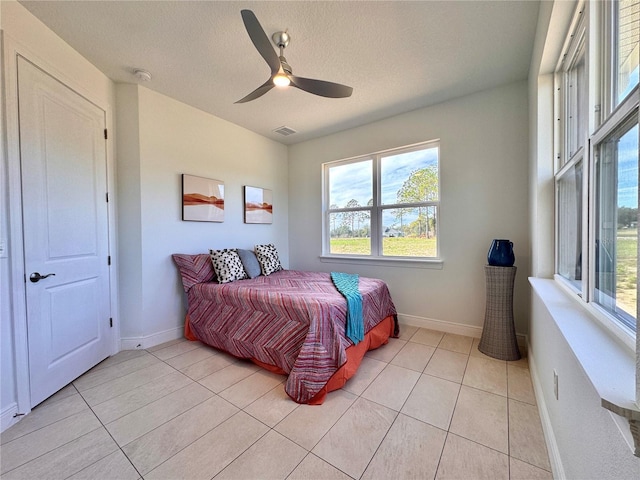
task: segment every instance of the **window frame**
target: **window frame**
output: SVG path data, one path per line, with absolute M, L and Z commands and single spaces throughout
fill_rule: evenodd
M 635 319 L 636 329 L 631 328 L 628 323 L 597 302 L 596 281 L 596 242 L 597 234 L 596 213 L 596 156 L 602 143 L 627 122 L 639 121 L 639 86 L 635 86 L 628 95 L 617 103 L 617 81 L 613 78 L 617 73 L 616 3 L 612 1 L 592 4 L 582 2 L 578 4 L 555 71 L 554 128 L 554 139 L 555 241 L 555 254 L 554 277 L 564 288 L 578 296 L 584 304 L 613 335 L 635 350 L 636 337 L 640 328 L 640 320 L 637 313 L 640 308 L 638 302 Z M 559 223 L 562 216 L 559 195 L 560 182 L 570 174 L 581 161 L 583 170 L 581 215 L 582 252 L 581 263 L 582 279 L 580 285 L 560 274 L 560 257 L 561 243 Z M 585 129 L 582 134 L 585 143 L 570 155 L 569 148 L 571 142 L 567 116 L 570 112 L 567 88 L 567 76 L 581 49 L 582 41 L 584 43 L 587 78 L 583 97 L 586 119 L 581 119 Z
M 321 260 L 326 261 L 366 262 L 379 265 L 385 265 L 394 264 L 399 266 L 412 264 L 430 268 L 441 268 L 442 262 L 440 255 L 440 205 L 442 197 L 441 166 L 441 151 L 440 138 L 414 144 L 375 152 L 359 156 L 322 163 L 322 249 Z M 386 204 L 382 203 L 382 192 L 381 163 L 381 158 L 435 148 L 438 152 L 437 167 L 438 199 L 421 202 Z M 423 257 L 415 256 L 395 256 L 383 254 L 383 211 L 398 208 L 410 208 L 412 207 L 434 207 L 436 211 L 435 237 L 436 241 L 436 256 Z M 329 172 L 332 167 L 362 162 L 372 159 L 372 191 L 373 205 L 349 208 L 345 207 L 331 209 L 329 204 L 330 196 L 330 181 Z M 331 237 L 330 217 L 332 213 L 370 210 L 370 228 L 371 254 L 351 254 L 331 253 L 330 247 Z

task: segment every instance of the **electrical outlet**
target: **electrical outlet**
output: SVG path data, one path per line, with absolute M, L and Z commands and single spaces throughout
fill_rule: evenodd
M 554 395 L 556 399 L 557 401 L 559 397 L 558 392 L 558 374 L 556 370 L 554 368 L 553 372 L 554 390 Z

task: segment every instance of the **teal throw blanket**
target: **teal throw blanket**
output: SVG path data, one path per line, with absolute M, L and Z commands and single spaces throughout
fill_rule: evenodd
M 331 272 L 331 277 L 334 284 L 338 291 L 346 298 L 347 304 L 347 308 L 345 334 L 355 345 L 364 339 L 363 309 L 362 302 L 362 296 L 358 289 L 359 277 L 357 274 L 351 274 L 336 272 Z

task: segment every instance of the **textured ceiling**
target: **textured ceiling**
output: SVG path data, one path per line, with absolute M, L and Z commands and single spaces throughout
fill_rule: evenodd
M 329 134 L 467 94 L 527 78 L 532 51 L 539 4 L 534 1 L 404 1 L 378 2 L 350 1 L 319 2 L 311 1 L 265 2 L 207 1 L 20 1 L 25 7 L 115 82 L 136 83 L 133 68 L 142 68 L 151 72 L 154 78 L 144 86 L 282 143 L 290 144 Z M 295 88 L 273 89 L 259 99 L 243 104 L 233 104 L 266 81 L 270 70 L 249 39 L 239 12 L 244 8 L 253 10 L 268 36 L 285 28 L 292 38 L 285 55 L 295 75 L 346 84 L 354 88 L 353 96 L 343 99 L 329 99 L 309 94 Z M 298 133 L 284 137 L 272 131 L 283 125 L 295 129 Z

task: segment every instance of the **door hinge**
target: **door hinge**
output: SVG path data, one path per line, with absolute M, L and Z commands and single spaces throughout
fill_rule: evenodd
M 108 264 L 110 267 L 111 263 L 111 256 L 108 256 Z
M 110 193 L 106 192 L 106 201 L 108 204 L 109 200 L 109 194 Z
M 111 317 L 109 320 L 110 327 L 112 328 L 113 326 L 113 320 Z
M 104 138 L 105 140 L 108 139 L 108 133 L 107 129 L 104 129 Z

